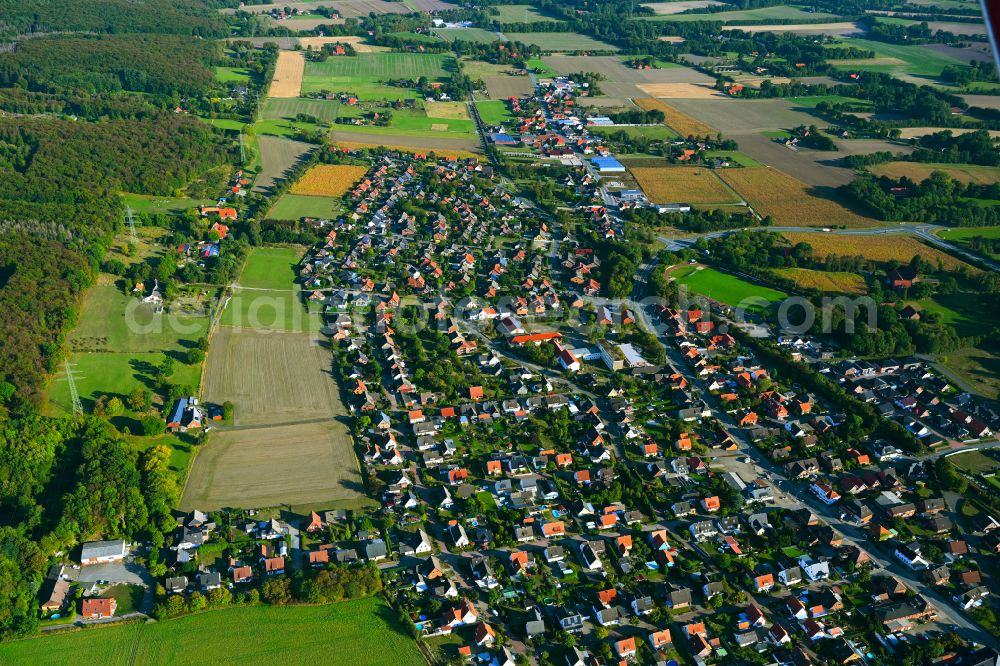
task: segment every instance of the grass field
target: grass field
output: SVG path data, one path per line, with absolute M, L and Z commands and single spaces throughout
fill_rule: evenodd
M 268 211 L 266 218 L 272 220 L 289 220 L 296 221 L 306 217 L 325 219 L 333 218 L 340 213 L 342 209 L 339 198 L 306 195 L 284 194 L 279 199 Z
M 870 102 L 861 99 L 839 95 L 814 95 L 816 96 L 794 97 L 787 97 L 786 100 L 797 106 L 813 109 L 822 102 L 830 104 L 846 104 L 871 106 Z
M 211 199 L 197 199 L 181 197 L 166 197 L 126 193 L 122 193 L 123 203 L 137 213 L 164 213 L 169 214 L 180 213 L 191 210 L 203 205 L 211 205 L 216 202 Z
M 787 294 L 778 290 L 754 284 L 707 267 L 697 266 L 684 266 L 669 272 L 669 277 L 694 292 L 716 301 L 735 307 L 741 307 L 750 311 L 759 311 L 767 309 L 770 305 L 787 298 Z
M 858 227 L 877 226 L 877 222 L 859 215 L 832 200 L 811 196 L 802 182 L 775 169 L 760 167 L 756 168 L 726 169 L 720 171 L 720 177 L 735 190 L 742 195 L 759 214 L 772 217 L 778 226 L 806 226 L 829 227 L 835 226 Z
M 843 44 L 875 51 L 875 58 L 868 60 L 829 60 L 830 64 L 839 69 L 855 71 L 871 71 L 901 75 L 938 78 L 944 66 L 965 63 L 924 45 L 899 45 L 857 38 L 843 39 Z
M 1000 394 L 1000 351 L 991 345 L 985 345 L 981 347 L 963 349 L 950 352 L 944 357 L 939 360 L 945 368 L 959 377 L 973 390 L 986 397 L 993 399 Z
M 151 306 L 130 295 L 126 295 L 116 285 L 98 285 L 88 291 L 78 324 L 69 337 L 70 348 L 79 351 L 129 352 L 184 351 L 207 332 L 209 320 L 207 316 L 186 315 L 172 312 L 156 313 Z
M 607 136 L 621 132 L 632 138 L 641 138 L 651 140 L 671 140 L 679 137 L 678 133 L 666 126 L 653 126 L 639 127 L 628 126 L 624 127 L 591 127 L 587 129 L 592 133 L 601 136 Z
M 716 205 L 737 204 L 741 202 L 740 198 L 716 176 L 713 171 L 699 167 L 682 167 L 632 167 L 630 171 L 648 198 L 655 203 L 675 203 L 680 202 L 698 205 Z
M 565 51 L 618 51 L 617 47 L 613 45 L 596 40 L 588 36 L 577 33 L 567 32 L 548 32 L 544 33 L 504 33 L 509 40 L 526 44 L 533 44 L 548 52 Z
M 324 122 L 332 122 L 337 118 L 340 105 L 339 101 L 333 100 L 302 98 L 292 98 L 290 99 L 265 99 L 262 106 L 261 119 L 266 120 L 293 119 L 299 114 L 311 115 Z
M 74 381 L 85 412 L 91 412 L 97 397 L 104 395 L 118 396 L 123 400 L 136 388 L 155 390 L 154 370 L 168 357 L 161 352 L 133 353 L 118 353 L 82 352 L 71 354 L 69 360 L 74 377 Z M 52 379 L 48 393 L 50 411 L 56 415 L 68 415 L 74 413 L 68 383 L 65 373 L 61 369 Z M 201 366 L 192 366 L 175 360 L 174 371 L 170 378 L 170 383 L 197 388 L 200 382 Z M 138 432 L 138 423 L 129 423 L 132 432 Z
M 719 158 L 744 167 L 758 167 L 762 165 L 759 162 L 748 155 L 744 153 L 734 151 L 718 150 L 708 150 L 703 152 L 703 156 L 706 160 L 714 158 Z
M 476 131 L 474 122 L 467 117 L 431 117 L 422 109 L 397 109 L 392 111 L 392 116 L 388 127 L 382 126 L 358 126 L 340 123 L 335 125 L 335 129 L 338 133 L 379 134 L 389 133 L 401 136 L 426 136 L 431 135 L 450 136 L 456 138 L 470 139 L 475 137 Z
M 984 330 L 991 328 L 997 324 L 997 318 L 987 309 L 983 307 L 979 294 L 968 292 L 960 292 L 943 296 L 934 296 L 914 302 L 917 308 L 924 312 L 937 314 L 943 322 L 954 327 L 960 336 L 970 336 L 980 334 Z
M 430 81 L 441 81 L 455 68 L 454 59 L 451 55 L 435 54 L 388 53 L 362 53 L 355 56 L 331 58 L 324 62 L 307 62 L 302 85 L 302 93 L 324 91 L 353 93 L 363 100 L 375 100 L 415 98 L 417 94 L 414 89 L 387 86 L 384 82 L 393 79 L 417 79 L 425 75 Z
M 484 124 L 491 126 L 501 125 L 514 120 L 514 116 L 510 113 L 508 103 L 500 100 L 494 100 L 492 101 L 476 101 L 476 107 Z
M 449 42 L 461 41 L 487 44 L 501 40 L 501 37 L 496 33 L 480 28 L 442 28 L 433 30 L 433 34 L 438 37 Z
M 290 190 L 292 194 L 328 197 L 339 197 L 348 191 L 367 171 L 367 167 L 355 165 L 342 165 L 321 164 L 312 167 Z
M 936 234 L 943 239 L 951 241 L 960 241 L 968 238 L 980 236 L 987 238 L 1000 238 L 1000 227 L 971 227 L 967 228 L 951 228 L 941 230 Z
M 257 330 L 317 332 L 321 326 L 318 312 L 308 310 L 302 300 L 300 285 L 295 280 L 295 267 L 303 252 L 297 248 L 255 248 L 248 259 L 239 280 L 238 287 L 227 304 L 220 320 L 221 326 L 232 326 Z
M 867 292 L 866 282 L 859 274 L 844 272 L 833 272 L 821 271 L 799 268 L 774 270 L 776 274 L 795 281 L 798 286 L 804 289 L 813 289 L 833 293 L 862 294 Z
M 238 120 L 223 118 L 200 118 L 205 122 L 219 129 L 229 131 L 233 131 L 237 132 L 243 129 L 246 123 Z
M 874 174 L 880 176 L 886 176 L 896 179 L 906 177 L 917 182 L 923 181 L 935 171 L 942 171 L 951 177 L 964 183 L 994 184 L 1000 181 L 1000 168 L 975 165 L 923 163 L 901 161 L 872 166 L 868 169 Z
M 855 236 L 830 234 L 819 232 L 782 232 L 782 235 L 792 243 L 807 242 L 819 258 L 829 255 L 852 256 L 862 256 L 874 262 L 884 262 L 895 261 L 901 263 L 907 263 L 917 254 L 934 263 L 941 261 L 947 269 L 955 270 L 967 264 L 941 251 L 924 244 L 912 236 L 904 235 Z
M 672 129 L 683 137 L 713 135 L 717 133 L 715 129 L 667 104 L 661 100 L 649 97 L 650 98 L 638 98 L 634 100 L 637 106 L 645 110 L 661 110 L 665 116 L 664 124 Z
M 780 5 L 777 6 L 737 11 L 731 11 L 706 14 L 659 14 L 649 17 L 643 17 L 647 20 L 692 21 L 719 21 L 723 22 L 740 21 L 772 21 L 777 20 L 800 21 L 837 18 L 837 15 L 821 12 L 807 12 L 795 7 Z
M 220 66 L 216 66 L 215 71 L 216 79 L 223 83 L 244 83 L 249 82 L 250 78 L 249 72 L 244 68 L 237 68 Z
M 52 666 L 77 662 L 116 666 L 166 666 L 220 664 L 268 665 L 307 662 L 320 662 L 334 666 L 374 666 L 389 663 L 405 666 L 426 666 L 413 640 L 404 634 L 392 612 L 379 597 L 325 606 L 237 607 L 148 624 L 112 625 L 0 644 L 0 663 Z

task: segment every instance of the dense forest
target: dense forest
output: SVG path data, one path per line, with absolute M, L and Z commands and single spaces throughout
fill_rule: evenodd
M 210 127 L 196 120 L 162 112 L 143 121 L 129 120 L 86 123 L 52 119 L 0 118 L 0 222 L 5 230 L 0 241 L 0 266 L 6 266 L 4 283 L 0 289 L 0 336 L 7 341 L 0 352 L 1 377 L 18 388 L 9 401 L 16 412 L 37 401 L 45 373 L 52 371 L 66 326 L 74 320 L 77 301 L 90 282 L 121 215 L 117 192 L 124 191 L 168 195 L 207 169 L 224 163 L 227 150 Z
M 41 92 L 58 92 L 71 89 L 75 93 L 90 93 L 124 91 L 144 92 L 163 95 L 187 95 L 204 93 L 213 82 L 213 71 L 206 66 L 209 61 L 222 55 L 219 48 L 211 42 L 170 35 L 112 35 L 94 36 L 56 35 L 19 41 L 13 52 L 0 54 L 0 87 L 18 86 Z
M 77 31 L 103 33 L 163 33 L 221 37 L 227 35 L 225 25 L 221 18 L 204 11 L 204 7 L 214 3 L 195 0 L 88 0 L 84 3 L 77 0 L 0 0 L 0 35 L 40 33 L 62 31 Z

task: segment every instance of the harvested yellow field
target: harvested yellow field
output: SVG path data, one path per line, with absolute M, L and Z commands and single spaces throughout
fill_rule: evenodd
M 683 137 L 692 135 L 697 136 L 713 135 L 717 133 L 715 129 L 698 120 L 691 117 L 679 111 L 661 100 L 650 97 L 648 98 L 638 98 L 634 100 L 637 106 L 645 110 L 661 110 L 665 116 L 664 124 L 670 127 Z
M 825 292 L 855 294 L 864 294 L 867 290 L 865 281 L 860 275 L 846 272 L 829 272 L 798 268 L 774 270 L 778 275 L 794 281 L 801 289 L 813 289 Z
M 648 198 L 655 203 L 684 203 L 708 205 L 731 204 L 740 203 L 740 199 L 711 170 L 699 167 L 687 167 L 667 166 L 665 167 L 632 167 L 630 171 Z
M 944 131 L 950 131 L 955 136 L 957 136 L 978 130 L 971 128 L 924 127 L 909 127 L 905 128 L 900 128 L 900 138 L 905 139 L 916 138 Z M 1000 137 L 1000 130 L 987 130 L 989 134 L 992 138 Z
M 478 159 L 482 156 L 472 152 L 464 150 L 455 150 L 444 148 L 423 148 L 411 146 L 397 145 L 373 142 L 341 141 L 337 140 L 334 144 L 336 147 L 346 150 L 381 149 L 417 154 L 428 154 L 432 152 L 437 156 L 452 159 L 464 159 L 469 158 Z
M 278 53 L 274 75 L 267 96 L 274 98 L 297 98 L 300 93 L 305 64 L 305 54 L 300 51 L 289 51 L 283 50 Z
M 957 269 L 968 265 L 954 257 L 922 243 L 913 236 L 900 234 L 870 235 L 842 235 L 818 232 L 782 232 L 782 236 L 794 244 L 801 242 L 809 243 L 817 257 L 824 257 L 829 255 L 850 256 L 861 256 L 873 262 L 887 262 L 892 261 L 907 263 L 917 254 L 936 265 L 939 261 L 948 269 Z
M 320 164 L 312 167 L 291 189 L 291 194 L 302 195 L 336 197 L 342 196 L 367 172 L 367 168 L 363 166 L 347 165 L 336 165 Z
M 965 183 L 990 184 L 1000 182 L 1000 168 L 974 165 L 921 163 L 900 161 L 883 164 L 870 167 L 870 171 L 877 176 L 885 176 L 895 179 L 906 177 L 917 182 L 925 180 L 935 171 L 941 171 L 958 181 Z
M 712 85 L 695 83 L 646 83 L 637 85 L 641 90 L 651 97 L 657 98 L 696 99 L 708 99 L 728 96 L 715 89 Z
M 467 105 L 463 102 L 428 102 L 425 107 L 426 117 L 440 119 L 469 119 L 469 115 Z
M 831 200 L 812 196 L 804 183 L 778 170 L 767 167 L 749 167 L 743 168 L 722 169 L 719 173 L 722 179 L 745 198 L 758 214 L 772 217 L 777 226 L 856 227 L 871 227 L 880 224 L 875 220 L 861 216 Z

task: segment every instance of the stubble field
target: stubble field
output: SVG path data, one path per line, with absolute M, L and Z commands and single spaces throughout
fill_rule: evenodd
M 698 167 L 634 167 L 629 169 L 649 199 L 656 203 L 668 203 L 681 202 L 699 205 L 715 205 L 738 204 L 740 200 L 711 170 Z
M 830 255 L 849 256 L 861 256 L 869 260 L 882 263 L 893 261 L 907 264 L 916 254 L 936 264 L 940 261 L 947 269 L 956 270 L 967 264 L 941 251 L 924 244 L 912 236 L 904 235 L 838 235 L 826 233 L 800 232 L 782 232 L 782 236 L 794 243 L 804 242 L 809 244 L 818 258 Z
M 297 51 L 279 51 L 273 78 L 267 95 L 272 98 L 295 98 L 299 96 L 302 84 L 305 67 L 305 56 L 303 52 Z
M 348 191 L 367 171 L 367 167 L 354 165 L 342 165 L 323 164 L 312 167 L 291 189 L 292 194 L 328 197 L 339 197 Z

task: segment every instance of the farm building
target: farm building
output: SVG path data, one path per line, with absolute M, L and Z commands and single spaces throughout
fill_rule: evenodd
M 489 135 L 495 145 L 500 145 L 513 146 L 519 143 L 517 139 L 507 134 L 501 133 L 497 133 Z
M 612 157 L 598 157 L 591 160 L 592 164 L 598 169 L 599 173 L 625 173 L 626 171 L 625 167 L 616 159 Z
M 90 565 L 117 562 L 123 561 L 127 551 L 127 546 L 124 540 L 112 540 L 110 541 L 97 541 L 84 543 L 82 547 L 81 556 L 80 560 L 82 565 Z
M 196 429 L 201 428 L 205 419 L 203 410 L 198 405 L 198 399 L 193 396 L 183 398 L 179 398 L 166 425 L 169 430 L 174 431 L 185 431 L 189 429 Z

